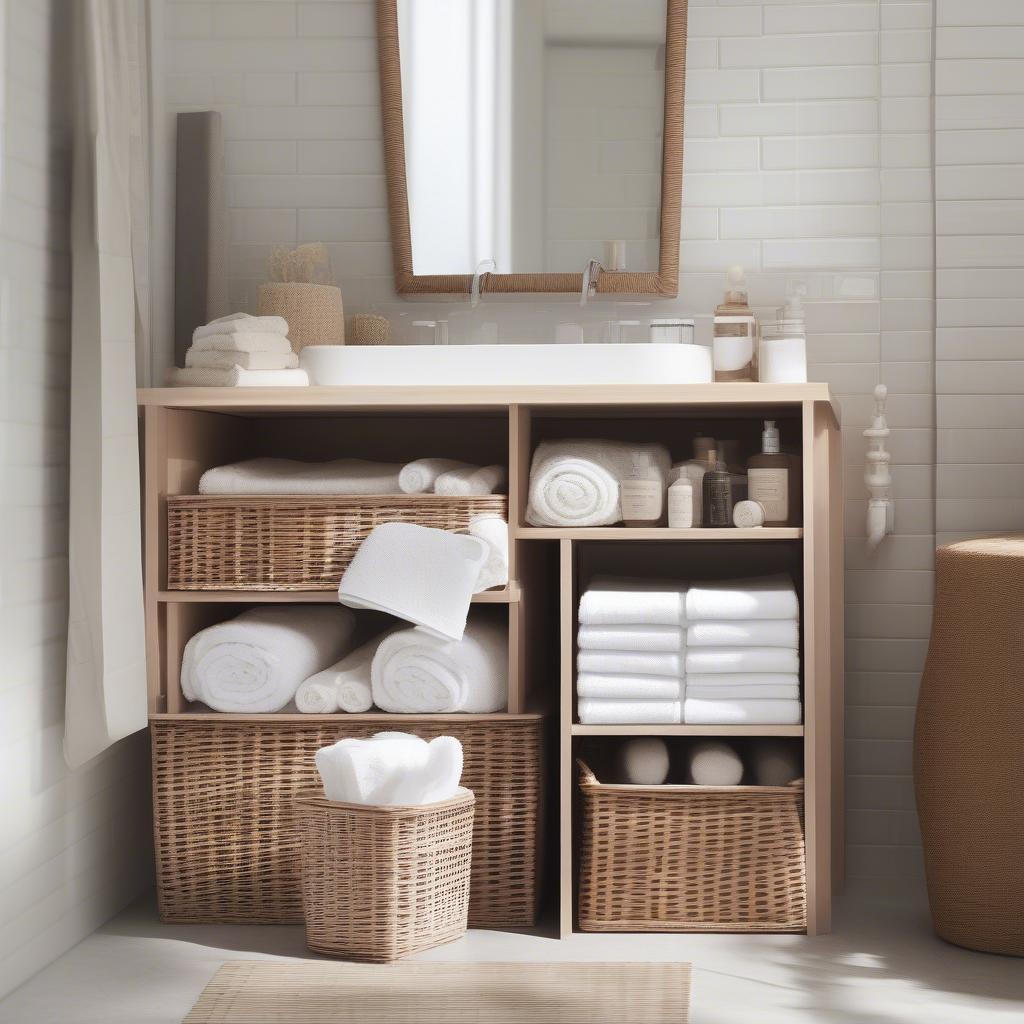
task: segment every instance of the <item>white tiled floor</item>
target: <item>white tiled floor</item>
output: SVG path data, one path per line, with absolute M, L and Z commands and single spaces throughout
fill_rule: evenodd
M 578 935 L 562 944 L 547 935 L 473 931 L 462 940 L 422 955 L 436 961 L 491 961 L 686 960 L 695 965 L 691 1020 L 696 1024 L 720 1024 L 755 1021 L 759 1024 L 1007 1024 L 1024 1020 L 1024 961 L 969 952 L 943 943 L 932 934 L 925 910 L 882 908 L 848 898 L 840 910 L 834 934 L 821 937 L 696 935 L 692 936 Z M 300 927 L 172 926 L 159 924 L 151 902 L 126 911 L 0 1003 L 0 1024 L 178 1024 L 222 962 L 240 959 L 287 959 L 308 957 Z

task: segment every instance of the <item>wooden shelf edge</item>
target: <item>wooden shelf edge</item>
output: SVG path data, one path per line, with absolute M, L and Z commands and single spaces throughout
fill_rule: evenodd
M 800 737 L 804 735 L 804 725 L 660 725 L 655 724 L 589 725 L 574 723 L 571 728 L 572 736 L 723 736 Z
M 772 541 L 799 540 L 803 538 L 803 529 L 799 527 L 766 527 L 749 529 L 729 528 L 705 528 L 673 529 L 665 527 L 643 528 L 612 527 L 556 528 L 518 527 L 513 531 L 516 539 L 527 541 L 532 540 L 651 540 L 693 542 L 708 541 Z
M 283 603 L 338 603 L 337 590 L 319 591 L 233 591 L 163 590 L 157 592 L 157 600 L 161 603 Z M 514 584 L 502 590 L 486 591 L 473 596 L 473 604 L 511 604 L 520 602 L 522 591 Z
M 149 721 L 252 723 L 268 722 L 277 723 L 286 722 L 296 724 L 308 722 L 343 722 L 388 725 L 419 723 L 462 723 L 467 724 L 485 722 L 533 722 L 543 719 L 544 715 L 539 713 L 529 713 L 513 714 L 505 712 L 486 714 L 397 714 L 378 712 L 355 714 L 306 714 L 298 713 L 246 714 L 183 711 L 179 713 L 156 712 L 149 714 Z

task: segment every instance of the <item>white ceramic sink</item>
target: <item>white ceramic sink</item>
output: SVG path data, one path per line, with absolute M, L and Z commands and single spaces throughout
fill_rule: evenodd
M 307 371 L 312 385 L 324 386 L 453 385 L 518 385 L 675 384 L 711 383 L 712 377 L 711 350 L 694 344 L 633 344 L 489 345 L 337 346 L 314 346 L 303 349 L 299 363 Z

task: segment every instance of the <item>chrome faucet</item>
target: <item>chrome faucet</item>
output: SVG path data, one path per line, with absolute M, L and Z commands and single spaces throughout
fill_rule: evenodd
M 603 269 L 599 260 L 591 258 L 587 263 L 584 269 L 582 277 L 582 284 L 580 302 L 581 307 L 585 306 L 588 298 L 597 295 L 597 284 L 598 278 Z
M 494 259 L 488 258 L 482 260 L 478 263 L 472 279 L 471 292 L 470 296 L 471 308 L 475 309 L 480 302 L 482 278 L 486 277 L 492 272 L 496 270 L 496 263 Z

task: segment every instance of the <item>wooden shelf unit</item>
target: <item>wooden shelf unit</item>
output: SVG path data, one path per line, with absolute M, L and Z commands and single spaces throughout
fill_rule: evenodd
M 498 461 L 498 447 L 508 458 L 511 583 L 506 590 L 479 595 L 477 601 L 508 617 L 510 678 L 509 721 L 540 709 L 555 719 L 558 753 L 549 759 L 548 793 L 558 804 L 558 858 L 559 921 L 563 936 L 574 931 L 575 744 L 619 736 L 786 736 L 803 743 L 809 934 L 825 932 L 830 928 L 832 891 L 842 876 L 842 785 L 843 659 L 841 462 L 838 413 L 825 384 L 773 385 L 743 383 L 687 386 L 381 387 L 285 389 L 149 389 L 138 392 L 144 427 L 144 497 L 147 654 L 151 718 L 183 721 L 295 719 L 291 716 L 227 716 L 188 710 L 177 679 L 184 642 L 197 630 L 252 603 L 330 603 L 335 592 L 185 592 L 166 589 L 166 496 L 195 493 L 201 473 L 211 466 L 261 454 L 325 460 L 349 455 L 396 460 L 440 453 L 473 461 Z M 596 552 L 629 565 L 642 551 L 674 552 L 696 567 L 727 557 L 729 575 L 754 574 L 790 558 L 802 586 L 804 725 L 794 726 L 586 726 L 575 722 L 574 673 L 579 560 Z M 748 450 L 765 417 L 783 421 L 783 444 L 791 444 L 798 433 L 803 459 L 803 522 L 801 527 L 774 529 L 541 529 L 524 523 L 533 447 L 544 438 L 573 435 L 643 438 L 671 444 L 675 458 L 687 457 L 692 430 L 725 419 L 725 431 L 741 425 Z M 403 716 L 369 714 L 358 716 L 304 716 L 312 719 L 357 720 L 400 729 Z

